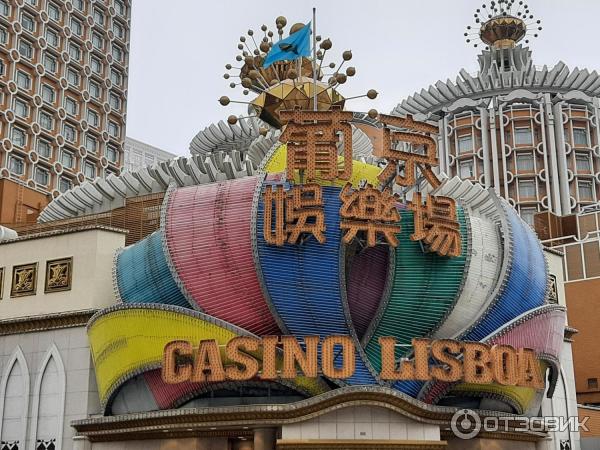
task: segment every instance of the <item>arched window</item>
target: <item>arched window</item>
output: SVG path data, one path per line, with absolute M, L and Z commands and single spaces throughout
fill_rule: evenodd
M 6 367 L 0 383 L 0 450 L 25 450 L 25 445 L 29 400 L 29 391 L 30 385 L 29 372 L 24 355 L 20 347 L 17 347 L 10 359 Z
M 58 450 L 62 448 L 63 423 L 64 417 L 66 380 L 64 365 L 56 345 L 52 344 L 45 356 L 36 380 L 33 395 L 33 403 L 31 433 L 31 450 Z

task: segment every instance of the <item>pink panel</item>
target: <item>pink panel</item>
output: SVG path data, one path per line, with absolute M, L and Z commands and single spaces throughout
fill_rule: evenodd
M 510 345 L 516 348 L 530 348 L 534 350 L 539 354 L 544 353 L 558 358 L 563 344 L 563 336 L 566 319 L 565 311 L 555 309 L 531 318 L 525 322 L 516 326 L 502 336 L 496 337 L 488 340 L 485 342 L 492 345 L 497 344 L 503 344 Z M 453 385 L 452 383 L 446 383 L 436 382 L 431 387 L 426 394 L 421 400 L 427 403 L 434 403 L 444 395 Z
M 279 329 L 265 301 L 260 287 L 253 260 L 251 228 L 252 202 L 258 178 L 249 177 L 242 179 L 204 185 L 181 188 L 172 192 L 168 201 L 165 231 L 169 256 L 190 299 L 208 314 L 231 323 L 258 335 L 279 334 Z
M 155 399 L 160 410 L 170 409 L 180 405 L 180 402 L 189 395 L 192 394 L 202 387 L 202 383 L 195 383 L 187 382 L 175 384 L 167 384 L 162 380 L 160 368 L 143 373 L 143 375 Z

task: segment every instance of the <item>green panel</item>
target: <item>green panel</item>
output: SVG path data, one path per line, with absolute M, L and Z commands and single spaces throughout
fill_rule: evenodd
M 460 257 L 453 258 L 445 257 L 429 252 L 424 253 L 420 242 L 411 241 L 410 236 L 414 231 L 413 211 L 401 211 L 401 232 L 397 234 L 399 244 L 395 252 L 395 273 L 389 302 L 366 348 L 367 356 L 377 372 L 381 370 L 380 347 L 377 339 L 382 336 L 395 336 L 399 345 L 405 345 L 397 349 L 396 356 L 401 357 L 408 352 L 413 338 L 426 336 L 439 325 L 456 301 L 465 272 L 468 244 L 468 235 L 465 215 L 462 208 L 457 207 L 457 214 L 460 225 L 462 252 Z

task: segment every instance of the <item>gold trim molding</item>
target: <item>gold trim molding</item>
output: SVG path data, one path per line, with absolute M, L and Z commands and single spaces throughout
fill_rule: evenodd
M 360 450 L 364 449 L 369 450 L 438 450 L 447 448 L 447 441 L 441 441 L 387 440 L 365 440 L 362 439 L 358 440 L 278 440 L 276 447 L 277 450 L 354 450 Z
M 87 310 L 53 314 L 47 314 L 43 316 L 34 316 L 0 320 L 0 336 L 32 332 L 43 331 L 81 326 L 85 326 L 89 320 L 97 310 Z

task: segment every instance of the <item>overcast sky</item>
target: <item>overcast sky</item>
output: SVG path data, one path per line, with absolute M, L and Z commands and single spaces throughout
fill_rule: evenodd
M 225 63 L 234 63 L 239 37 L 251 29 L 258 31 L 263 23 L 274 29 L 274 19 L 281 14 L 287 17 L 288 25 L 311 20 L 313 6 L 317 6 L 317 34 L 332 38 L 333 46 L 326 59 L 340 62 L 342 50 L 351 49 L 357 74 L 338 90 L 347 97 L 362 94 L 372 87 L 380 93 L 376 100 L 359 99 L 348 102 L 347 107 L 355 111 L 374 108 L 387 113 L 405 97 L 441 79 L 454 79 L 461 68 L 476 72 L 478 50 L 465 44 L 463 34 L 467 25 L 472 23 L 475 10 L 486 0 L 420 0 L 415 2 L 404 0 L 298 0 L 294 1 L 254 0 L 133 0 L 127 120 L 127 135 L 179 155 L 188 155 L 189 142 L 199 130 L 232 114 L 245 114 L 245 105 L 221 106 L 216 100 L 223 94 L 235 99 L 250 99 L 252 94 L 244 98 L 240 88 L 231 89 L 223 76 Z M 553 65 L 560 59 L 570 66 L 595 70 L 600 68 L 600 0 L 533 0 L 529 2 L 533 15 L 542 20 L 542 34 L 530 44 L 535 65 Z

